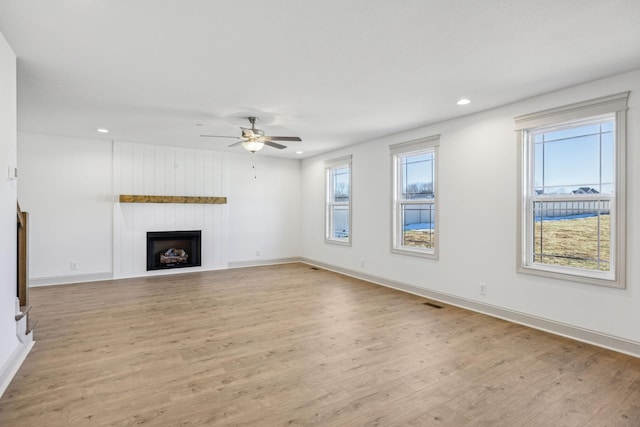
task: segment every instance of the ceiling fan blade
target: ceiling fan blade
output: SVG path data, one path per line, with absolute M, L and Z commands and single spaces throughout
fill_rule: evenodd
M 262 138 L 266 141 L 295 141 L 299 142 L 302 141 L 300 137 L 294 137 L 276 136 L 266 136 Z
M 267 140 L 263 140 L 264 144 L 274 148 L 280 149 L 284 149 L 287 148 L 286 146 L 272 142 Z
M 243 143 L 244 141 L 245 143 L 245 140 L 241 140 L 239 141 L 234 143 L 230 145 L 227 146 L 230 147 L 234 147 L 239 145 Z
M 210 135 L 199 135 L 202 137 L 206 137 L 223 138 L 227 138 L 240 139 L 240 137 L 234 136 L 228 136 Z

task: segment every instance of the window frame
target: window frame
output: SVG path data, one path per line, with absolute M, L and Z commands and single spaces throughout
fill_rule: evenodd
M 518 145 L 518 177 L 517 261 L 516 272 L 582 283 L 624 289 L 626 285 L 626 113 L 629 92 L 621 93 L 516 117 L 514 121 Z M 548 129 L 586 122 L 591 119 L 604 118 L 611 115 L 614 120 L 614 194 L 582 195 L 579 199 L 610 200 L 610 271 L 602 271 L 539 263 L 533 263 L 533 228 L 535 224 L 532 205 L 536 201 L 561 201 L 568 197 L 548 195 L 536 195 L 534 188 L 534 144 L 528 135 Z
M 439 256 L 439 214 L 438 191 L 438 178 L 439 148 L 440 134 L 397 144 L 390 145 L 391 171 L 392 175 L 391 216 L 391 236 L 390 249 L 392 253 L 427 258 L 437 260 Z M 403 179 L 401 163 L 403 157 L 411 155 L 425 154 L 433 152 L 433 191 L 434 197 L 430 199 L 411 200 L 402 198 L 402 185 Z M 433 248 L 418 248 L 402 245 L 402 235 L 404 226 L 402 215 L 402 205 L 420 205 L 428 204 L 433 205 L 433 218 L 436 225 L 433 232 L 434 242 Z
M 353 196 L 352 191 L 352 155 L 342 157 L 328 160 L 325 161 L 325 219 L 324 223 L 325 229 L 324 237 L 325 243 L 347 246 L 351 246 L 352 242 L 352 200 Z M 343 169 L 348 167 L 349 173 L 349 198 L 348 202 L 335 202 L 334 198 L 333 171 L 339 169 Z M 348 222 L 349 232 L 348 237 L 344 238 L 333 237 L 333 214 L 335 206 L 348 206 Z

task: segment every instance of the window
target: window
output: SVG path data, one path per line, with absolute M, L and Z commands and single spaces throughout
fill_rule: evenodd
M 607 286 L 624 287 L 625 231 L 625 124 L 628 93 L 624 93 L 516 118 L 516 127 L 522 152 L 519 219 L 520 229 L 518 271 Z
M 336 159 L 330 160 L 325 162 L 326 177 L 326 202 L 325 225 L 325 241 L 330 243 L 351 244 L 351 156 Z
M 437 247 L 437 152 L 439 141 L 439 135 L 424 139 L 390 146 L 393 168 L 393 213 L 392 252 L 436 258 L 438 254 Z

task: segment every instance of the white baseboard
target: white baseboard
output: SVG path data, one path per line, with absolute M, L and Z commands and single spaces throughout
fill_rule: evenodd
M 0 398 L 6 390 L 35 343 L 31 338 L 30 340 L 19 344 L 12 354 L 9 359 L 0 372 Z M 33 333 L 28 335 L 32 337 Z
M 194 267 L 190 268 L 181 268 L 146 271 L 138 273 L 119 275 L 108 272 L 82 275 L 72 275 L 30 278 L 29 283 L 29 287 L 36 287 L 100 281 L 107 280 L 114 280 L 144 277 L 163 276 L 175 274 L 195 273 L 233 268 L 250 267 L 302 262 L 302 257 L 289 257 L 287 258 L 281 258 L 230 262 L 225 266 L 213 268 Z
M 271 265 L 301 262 L 304 260 L 300 257 L 290 257 L 288 258 L 282 258 L 259 260 L 237 261 L 227 263 L 229 268 L 233 268 L 250 267 Z
M 102 273 L 97 273 L 81 275 L 73 275 L 57 276 L 34 278 L 29 278 L 29 287 L 34 287 L 54 285 L 59 285 L 76 283 L 100 281 L 113 279 L 113 274 L 110 272 L 106 272 Z
M 636 357 L 640 357 L 640 342 L 630 340 L 547 319 L 453 295 L 418 287 L 408 284 L 321 262 L 302 257 L 301 262 L 380 285 L 399 290 L 469 310 L 505 320 L 554 334 L 601 347 Z

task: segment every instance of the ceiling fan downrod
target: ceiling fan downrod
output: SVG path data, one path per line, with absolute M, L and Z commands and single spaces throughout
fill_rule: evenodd
M 255 130 L 255 122 L 257 121 L 257 117 L 248 117 L 249 122 L 251 123 L 252 129 L 253 130 Z

